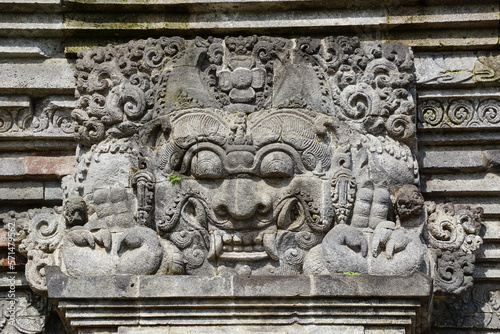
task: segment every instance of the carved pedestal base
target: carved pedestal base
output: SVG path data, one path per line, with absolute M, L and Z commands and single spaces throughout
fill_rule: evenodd
M 59 311 L 72 333 L 125 333 L 129 334 L 156 333 L 180 334 L 185 333 L 291 333 L 335 333 L 373 334 L 428 333 L 428 308 L 432 293 L 432 280 L 419 272 L 409 276 L 332 275 L 302 276 L 222 276 L 207 277 L 187 276 L 143 276 L 125 275 L 73 278 L 66 276 L 54 268 L 47 268 L 48 296 L 56 301 Z

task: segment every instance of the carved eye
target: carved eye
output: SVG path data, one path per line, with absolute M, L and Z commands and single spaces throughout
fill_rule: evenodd
M 279 152 L 272 152 L 266 155 L 262 160 L 260 169 L 262 176 L 267 177 L 292 177 L 294 174 L 294 162 L 289 155 L 283 152 L 277 151 Z
M 218 155 L 211 151 L 206 150 L 198 152 L 192 159 L 191 164 L 191 174 L 198 178 L 219 178 L 223 176 L 223 172 L 222 161 Z

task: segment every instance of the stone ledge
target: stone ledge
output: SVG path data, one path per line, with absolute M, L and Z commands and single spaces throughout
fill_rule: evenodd
M 292 276 L 221 276 L 205 277 L 176 275 L 138 276 L 132 275 L 94 276 L 75 278 L 67 276 L 55 268 L 47 268 L 48 290 L 49 297 L 57 299 L 70 298 L 161 298 L 194 297 L 313 297 L 333 296 L 340 297 L 359 297 L 363 296 L 380 297 L 408 297 L 427 298 L 432 292 L 432 281 L 428 276 L 418 273 L 408 276 L 341 275 L 322 275 L 314 276 L 310 275 Z
M 286 333 L 366 333 L 366 329 L 375 326 L 380 329 L 372 333 L 383 333 L 387 329 L 399 329 L 398 333 L 427 333 L 428 323 L 428 309 L 432 294 L 432 281 L 429 277 L 419 273 L 404 277 L 359 275 L 283 276 L 223 276 L 207 277 L 185 276 L 139 276 L 127 275 L 73 278 L 65 275 L 56 267 L 46 267 L 48 295 L 57 305 L 66 322 L 75 332 L 96 333 L 153 333 L 151 329 L 158 330 L 162 333 L 198 333 L 190 330 L 202 327 L 205 333 L 253 333 L 260 328 L 282 330 Z

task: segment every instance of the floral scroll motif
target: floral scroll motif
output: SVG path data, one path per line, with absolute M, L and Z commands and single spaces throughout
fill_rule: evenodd
M 441 292 L 459 294 L 472 286 L 473 282 L 472 274 L 473 274 L 475 258 L 473 252 L 477 250 L 483 241 L 479 234 L 481 227 L 482 208 L 472 208 L 468 206 L 458 205 L 454 205 L 450 203 L 436 205 L 432 203 L 427 203 L 429 217 L 428 217 L 424 235 L 430 247 L 434 262 L 435 284 L 435 290 Z
M 424 129 L 431 128 L 455 128 L 496 127 L 500 122 L 500 99 L 488 97 L 482 98 L 422 98 L 419 102 L 419 127 Z

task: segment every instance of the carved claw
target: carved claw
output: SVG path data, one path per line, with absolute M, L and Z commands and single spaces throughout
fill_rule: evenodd
M 387 245 L 395 228 L 395 223 L 388 221 L 380 222 L 374 232 L 371 245 L 372 253 L 373 257 L 377 257 L 384 249 L 387 251 Z M 390 256 L 392 257 L 392 253 Z
M 69 241 L 73 243 L 75 245 L 81 247 L 87 247 L 94 248 L 95 246 L 95 241 L 94 236 L 89 230 L 83 229 L 77 229 L 69 232 L 67 236 Z
M 144 237 L 143 235 L 139 233 L 134 233 L 136 229 L 129 229 L 125 231 L 118 237 L 117 242 L 118 245 L 117 252 L 119 254 L 127 249 L 132 248 L 137 248 L 141 247 L 144 242 Z
M 394 255 L 399 252 L 404 251 L 412 240 L 411 236 L 409 235 L 407 230 L 399 228 L 392 233 L 390 238 L 386 245 L 386 256 L 388 259 L 392 259 Z
M 368 243 L 363 235 L 359 230 L 348 225 L 338 225 L 336 229 L 338 234 L 337 236 L 339 245 L 344 245 L 356 252 L 360 252 L 363 257 L 366 257 L 368 250 Z
M 96 243 L 102 247 L 104 247 L 107 251 L 111 250 L 111 248 L 112 240 L 110 231 L 107 229 L 101 229 L 95 233 L 95 239 Z

